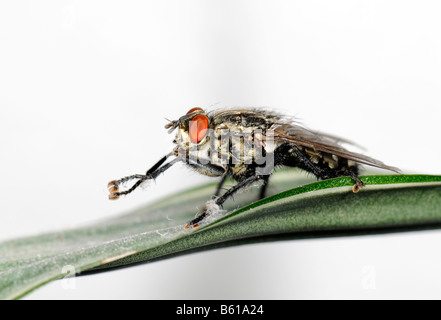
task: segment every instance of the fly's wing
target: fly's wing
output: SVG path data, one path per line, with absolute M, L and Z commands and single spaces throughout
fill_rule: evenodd
M 341 142 L 346 142 L 346 140 L 335 137 L 336 136 L 318 134 L 300 126 L 292 124 L 283 124 L 276 127 L 274 131 L 274 137 L 276 144 L 282 142 L 287 142 L 306 147 L 353 161 L 358 163 L 392 171 L 399 172 L 399 169 L 385 164 L 382 162 L 358 153 L 350 152 L 338 144 Z

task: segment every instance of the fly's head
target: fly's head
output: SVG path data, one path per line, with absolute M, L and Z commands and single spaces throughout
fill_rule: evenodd
M 184 158 L 182 157 L 188 158 L 191 152 L 198 152 L 200 158 L 201 154 L 208 153 L 210 136 L 209 134 L 210 126 L 210 118 L 202 108 L 193 108 L 187 112 L 188 113 L 177 120 L 171 122 L 164 127 L 169 130 L 169 133 L 173 132 L 176 128 L 176 134 L 173 142 L 177 145 L 174 150 L 174 154 L 179 157 Z
M 245 174 L 249 174 L 256 167 L 266 167 L 267 163 L 271 172 L 273 165 L 271 159 L 274 153 L 274 143 L 268 135 L 276 121 L 275 116 L 270 117 L 265 113 L 260 113 L 250 109 L 224 109 L 206 113 L 202 108 L 193 108 L 188 113 L 177 120 L 173 121 L 166 125 L 170 133 L 176 130 L 174 155 L 200 173 L 211 176 L 218 176 L 228 172 L 236 179 L 240 179 Z

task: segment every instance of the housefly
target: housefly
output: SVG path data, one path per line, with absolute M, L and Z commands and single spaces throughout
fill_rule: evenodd
M 340 145 L 348 141 L 329 135 L 315 132 L 304 127 L 291 118 L 269 110 L 246 108 L 223 109 L 207 112 L 201 108 L 192 108 L 187 114 L 169 123 L 165 127 L 171 133 L 176 130 L 174 141 L 175 147 L 144 174 L 138 174 L 112 181 L 108 185 L 111 200 L 115 200 L 132 192 L 146 181 L 154 179 L 178 162 L 182 162 L 199 173 L 213 177 L 220 177 L 220 182 L 214 196 L 194 219 L 188 222 L 185 228 L 197 228 L 207 216 L 218 210 L 226 200 L 238 191 L 260 181 L 260 198 L 264 198 L 270 176 L 278 167 L 297 167 L 315 175 L 319 180 L 347 176 L 354 180 L 353 191 L 357 192 L 364 184 L 359 177 L 359 165 L 367 165 L 397 172 L 397 168 L 389 166 L 377 160 L 358 153 L 351 152 Z M 222 187 L 227 177 L 238 182 L 221 195 Z M 120 190 L 121 184 L 134 180 L 133 185 L 125 191 Z

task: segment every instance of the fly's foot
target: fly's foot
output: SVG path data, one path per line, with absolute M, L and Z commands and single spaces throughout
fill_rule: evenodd
M 354 186 L 353 184 L 353 189 L 352 187 L 354 193 L 358 193 L 363 186 L 364 188 L 365 183 L 357 177 L 357 178 L 354 179 L 356 183 L 355 184 Z
M 197 216 L 197 217 L 190 221 L 185 225 L 184 229 L 191 229 L 191 228 L 195 229 L 199 227 L 200 225 L 200 223 L 207 215 L 206 207 L 204 207 L 204 209 L 202 213 Z
M 199 227 L 200 225 L 201 224 L 197 223 L 196 219 L 194 219 L 192 220 L 185 225 L 184 229 L 186 230 L 191 229 L 195 229 Z
M 117 181 L 114 180 L 108 183 L 109 197 L 110 200 L 117 200 L 119 197 L 119 193 L 118 195 L 119 189 Z
M 215 200 L 209 200 L 203 208 L 200 214 L 192 220 L 188 222 L 184 228 L 186 229 L 197 228 L 201 225 L 202 222 L 207 222 L 207 218 L 215 218 L 217 213 L 221 211 L 219 206 L 216 202 Z

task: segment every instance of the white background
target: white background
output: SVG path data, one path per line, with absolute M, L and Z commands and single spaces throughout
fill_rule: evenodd
M 144 171 L 172 148 L 171 138 L 164 129 L 165 118 L 177 118 L 193 107 L 268 106 L 298 117 L 310 127 L 351 139 L 366 147 L 369 155 L 409 172 L 440 174 L 439 126 L 441 113 L 441 4 L 437 1 L 186 1 L 0 1 L 0 241 L 85 224 L 129 210 L 168 194 L 210 181 L 178 165 L 164 175 L 147 191 L 137 193 L 123 201 L 108 202 L 106 184 L 111 179 Z M 190 298 L 244 299 L 341 298 L 441 298 L 440 247 L 441 231 L 389 235 L 281 242 L 237 247 L 189 255 L 113 272 L 76 279 L 76 290 L 65 290 L 58 281 L 31 293 L 28 298 L 70 299 L 111 298 L 185 299 Z

